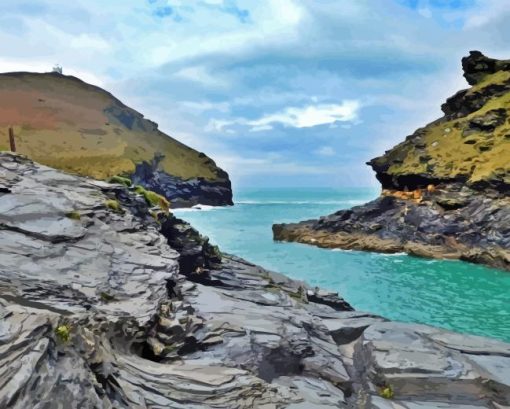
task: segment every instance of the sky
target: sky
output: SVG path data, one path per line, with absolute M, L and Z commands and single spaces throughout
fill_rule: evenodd
M 510 58 L 510 2 L 506 0 L 72 0 L 0 0 L 0 71 L 49 71 L 57 63 L 69 74 L 109 90 L 126 104 L 158 123 L 161 130 L 211 157 L 230 174 L 235 187 L 310 187 L 377 186 L 374 174 L 365 162 L 395 145 L 416 129 L 441 116 L 440 105 L 447 97 L 468 86 L 462 76 L 460 59 L 471 50 L 480 50 L 490 57 Z

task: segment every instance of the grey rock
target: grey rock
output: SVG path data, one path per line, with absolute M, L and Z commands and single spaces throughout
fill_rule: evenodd
M 0 246 L 0 408 L 167 408 L 190 409 L 220 408 L 301 409 L 352 408 L 503 408 L 509 404 L 510 345 L 482 338 L 465 336 L 425 326 L 393 323 L 368 313 L 358 312 L 339 296 L 265 270 L 235 256 L 222 254 L 189 225 L 170 215 L 160 215 L 160 224 L 150 215 L 146 203 L 126 188 L 67 175 L 36 164 L 19 156 L 2 153 L 0 157 L 1 213 Z M 391 385 L 396 395 L 392 400 L 381 399 L 379 389 L 383 383 Z M 107 199 L 118 200 L 123 212 L 114 212 L 104 205 Z M 80 218 L 65 216 L 78 211 Z

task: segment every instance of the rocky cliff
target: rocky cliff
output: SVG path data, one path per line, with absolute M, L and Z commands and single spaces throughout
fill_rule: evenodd
M 74 77 L 53 73 L 41 74 L 27 73 L 0 74 L 0 151 L 9 148 L 8 127 L 12 126 L 15 134 L 17 151 L 43 164 L 74 173 L 98 179 L 107 179 L 116 175 L 128 176 L 140 184 L 167 197 L 174 207 L 192 206 L 199 203 L 211 205 L 232 205 L 231 185 L 227 173 L 217 167 L 211 158 L 188 147 L 160 131 L 157 124 L 144 118 L 143 115 L 128 107 L 109 93 L 100 88 L 88 84 Z
M 510 344 L 478 337 L 461 335 L 421 325 L 393 323 L 374 315 L 355 311 L 338 296 L 267 271 L 233 256 L 223 254 L 184 222 L 158 208 L 149 209 L 145 199 L 127 187 L 66 174 L 12 154 L 0 153 L 0 408 L 171 408 L 194 409 L 216 408 L 305 409 L 351 408 L 390 409 L 446 408 L 467 409 L 487 408 L 500 409 L 510 405 Z
M 458 92 L 442 105 L 444 116 L 413 133 L 400 144 L 367 163 L 374 169 L 383 189 L 381 197 L 366 205 L 339 212 L 321 219 L 288 225 L 274 225 L 274 239 L 296 241 L 328 247 L 389 252 L 405 251 L 420 256 L 443 258 L 458 258 L 510 270 L 510 62 L 488 58 L 476 50 L 461 61 L 465 78 L 472 87 Z

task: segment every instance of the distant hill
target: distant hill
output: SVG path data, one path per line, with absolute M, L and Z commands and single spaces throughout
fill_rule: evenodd
M 138 182 L 164 194 L 180 206 L 192 205 L 198 203 L 218 205 L 231 204 L 232 197 L 228 175 L 207 156 L 190 148 L 160 131 L 156 123 L 146 119 L 138 112 L 126 106 L 111 94 L 100 88 L 86 83 L 77 78 L 56 73 L 0 73 L 0 150 L 9 150 L 8 127 L 13 126 L 16 137 L 17 151 L 43 164 L 74 173 L 99 179 L 106 179 L 115 175 L 131 176 Z

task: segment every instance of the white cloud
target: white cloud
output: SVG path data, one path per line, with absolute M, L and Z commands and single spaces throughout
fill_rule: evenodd
M 180 103 L 181 106 L 190 111 L 202 114 L 202 113 L 210 111 L 216 111 L 224 113 L 228 113 L 230 110 L 230 104 L 226 102 L 216 103 L 207 101 L 203 101 L 184 101 Z
M 69 43 L 70 46 L 81 50 L 86 48 L 95 50 L 96 51 L 107 51 L 111 49 L 111 45 L 105 40 L 97 36 L 85 34 L 82 34 L 78 36 L 72 37 Z
M 336 151 L 330 146 L 322 146 L 313 153 L 316 153 L 317 155 L 329 157 L 330 156 L 334 156 L 336 155 Z
M 346 100 L 339 104 L 328 104 L 310 105 L 303 107 L 289 107 L 275 113 L 262 116 L 261 118 L 253 120 L 249 120 L 245 118 L 223 119 L 211 119 L 206 127 L 206 131 L 215 131 L 220 132 L 233 125 L 240 125 L 249 126 L 251 132 L 257 132 L 271 130 L 274 124 L 280 124 L 286 127 L 297 128 L 308 128 L 320 125 L 335 124 L 336 122 L 355 123 L 359 121 L 358 113 L 361 105 L 359 101 L 353 100 Z
M 178 77 L 200 83 L 207 86 L 216 87 L 224 87 L 228 85 L 228 83 L 217 76 L 211 75 L 205 67 L 199 66 L 193 66 L 182 69 L 174 74 L 177 78 Z
M 334 166 L 321 166 L 309 165 L 289 160 L 285 160 L 281 155 L 270 152 L 264 156 L 242 156 L 234 154 L 225 155 L 219 154 L 215 156 L 216 162 L 229 172 L 229 174 L 237 178 L 252 174 L 271 175 L 319 175 L 332 174 L 336 171 Z
M 489 24 L 495 20 L 509 14 L 510 9 L 509 8 L 508 0 L 478 0 L 475 12 L 472 12 L 467 15 L 464 26 L 465 29 L 478 29 Z
M 236 122 L 235 121 L 216 119 L 211 119 L 205 127 L 205 131 L 208 132 L 216 132 L 220 133 L 224 131 L 228 126 L 232 125 Z
M 302 128 L 314 127 L 314 126 L 334 123 L 338 121 L 343 122 L 355 122 L 358 118 L 358 113 L 360 106 L 359 101 L 353 100 L 344 101 L 340 104 L 331 104 L 311 105 L 304 107 L 289 107 L 282 111 L 272 114 L 264 116 L 257 120 L 249 121 L 246 123 L 254 128 L 266 127 L 276 123 L 282 124 L 287 127 Z
M 417 10 L 420 15 L 426 18 L 431 18 L 433 15 L 431 10 L 429 9 L 431 8 L 423 7 L 425 8 L 420 8 Z

